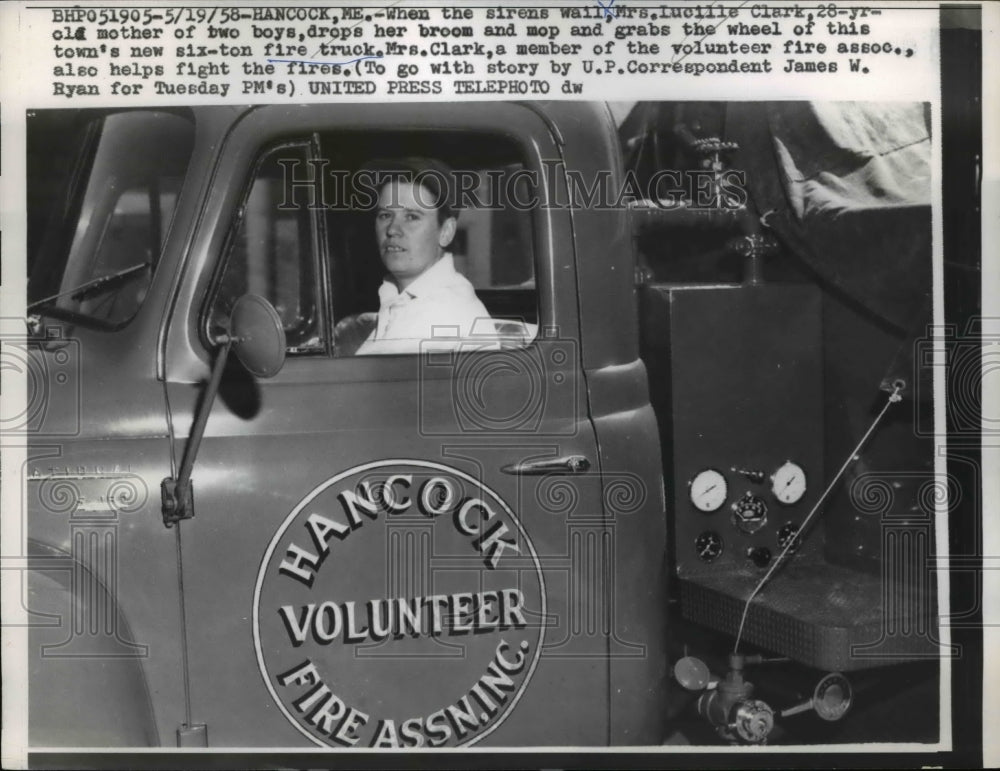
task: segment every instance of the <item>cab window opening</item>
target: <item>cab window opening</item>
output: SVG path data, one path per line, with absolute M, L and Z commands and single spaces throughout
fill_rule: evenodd
M 377 190 L 359 188 L 359 179 L 372 159 L 418 155 L 439 159 L 463 178 L 468 195 L 458 216 L 454 236 L 445 247 L 457 273 L 469 282 L 486 311 L 473 327 L 473 339 L 461 351 L 527 346 L 536 337 L 539 312 L 535 280 L 534 211 L 513 202 L 524 197 L 512 193 L 526 165 L 519 147 L 508 138 L 464 132 L 373 132 L 339 131 L 271 143 L 258 157 L 223 252 L 203 328 L 207 341 L 226 328 L 233 302 L 248 291 L 262 295 L 274 305 L 283 322 L 290 355 L 331 355 L 338 358 L 354 356 L 376 327 L 383 281 L 390 275 L 376 245 Z
M 326 228 L 328 232 L 334 321 L 340 331 L 360 320 L 367 322 L 350 330 L 348 343 L 336 340 L 335 356 L 352 356 L 361 342 L 371 336 L 380 306 L 379 291 L 389 274 L 376 241 L 377 184 L 393 176 L 387 172 L 381 176 L 372 171 L 371 163 L 421 159 L 450 169 L 459 206 L 454 236 L 445 247 L 458 274 L 468 280 L 488 314 L 474 328 L 469 345 L 457 349 L 467 353 L 477 350 L 473 338 L 493 337 L 492 343 L 479 347 L 483 350 L 496 347 L 497 337 L 503 347 L 528 345 L 536 334 L 539 313 L 537 289 L 535 285 L 534 210 L 516 206 L 509 196 L 519 172 L 525 169 L 524 152 L 517 143 L 504 135 L 441 130 L 432 132 L 321 133 L 323 196 Z M 409 176 L 412 180 L 427 172 L 415 171 Z

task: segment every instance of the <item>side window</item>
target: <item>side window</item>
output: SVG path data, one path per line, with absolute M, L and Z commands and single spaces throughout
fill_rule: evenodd
M 528 345 L 536 336 L 539 313 L 535 274 L 535 208 L 524 203 L 533 199 L 532 181 L 539 178 L 527 171 L 522 149 L 507 137 L 478 133 L 413 131 L 404 135 L 395 132 L 375 133 L 360 136 L 348 131 L 319 136 L 324 170 L 325 229 L 329 242 L 334 354 L 339 357 L 377 353 L 417 353 L 431 323 L 459 331 L 453 350 L 469 352 Z M 468 281 L 486 312 L 467 329 L 469 314 L 460 317 L 423 309 L 412 314 L 417 326 L 414 335 L 393 320 L 407 317 L 392 291 L 380 293 L 394 304 L 379 321 L 380 287 L 392 274 L 385 254 L 380 254 L 375 230 L 380 178 L 364 175 L 367 168 L 391 168 L 390 161 L 415 158 L 440 162 L 452 170 L 459 195 L 456 232 L 445 250 L 455 271 Z M 383 347 L 371 345 L 383 332 L 387 332 Z M 433 294 L 435 283 L 414 285 Z
M 274 306 L 283 322 L 289 354 L 324 354 L 327 344 L 320 282 L 317 275 L 319 262 L 318 241 L 308 186 L 293 184 L 292 169 L 305 167 L 310 155 L 309 143 L 285 143 L 270 149 L 259 160 L 235 230 L 228 243 L 225 265 L 212 305 L 209 321 L 210 330 L 214 332 L 227 327 L 232 306 L 240 296 L 250 293 L 264 297 Z
M 532 210 L 517 202 L 530 200 L 532 192 L 521 163 L 509 163 L 501 166 L 471 170 L 478 182 L 469 198 L 468 205 L 460 214 L 455 238 L 452 244 L 457 269 L 470 280 L 494 319 L 500 321 L 518 321 L 533 325 L 537 323 L 537 294 L 535 287 Z

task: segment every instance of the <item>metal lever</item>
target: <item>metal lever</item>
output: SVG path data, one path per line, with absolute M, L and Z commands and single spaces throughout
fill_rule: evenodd
M 503 466 L 501 470 L 505 473 L 515 475 L 542 475 L 552 473 L 559 473 L 572 474 L 583 473 L 589 470 L 591 466 L 590 461 L 582 455 L 571 455 L 563 457 L 524 461 Z
M 845 676 L 839 673 L 830 673 L 822 678 L 817 685 L 811 698 L 781 711 L 781 717 L 787 717 L 813 710 L 823 719 L 829 721 L 838 721 L 849 711 L 853 701 L 853 688 Z

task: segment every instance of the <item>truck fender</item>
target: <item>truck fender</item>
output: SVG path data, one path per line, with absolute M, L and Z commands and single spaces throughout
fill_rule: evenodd
M 28 681 L 32 684 L 29 705 L 29 741 L 32 746 L 153 746 L 158 744 L 154 715 L 143 666 L 149 647 L 128 642 L 132 637 L 126 620 L 114 598 L 91 572 L 62 550 L 29 539 L 25 602 L 28 620 Z

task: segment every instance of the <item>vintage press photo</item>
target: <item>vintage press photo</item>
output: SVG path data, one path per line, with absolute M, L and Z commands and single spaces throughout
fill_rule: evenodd
M 34 767 L 138 767 L 167 760 L 198 767 L 419 764 L 459 751 L 470 764 L 741 763 L 860 764 L 984 765 L 983 512 L 990 448 L 981 438 L 991 322 L 981 303 L 994 268 L 980 259 L 980 186 L 989 176 L 983 141 L 979 7 L 887 9 L 871 6 L 611 3 L 511 7 L 418 4 L 163 7 L 115 4 L 3 8 L 5 48 L 16 30 L 40 50 L 37 66 L 5 56 L 3 80 L 2 442 L 5 762 Z

